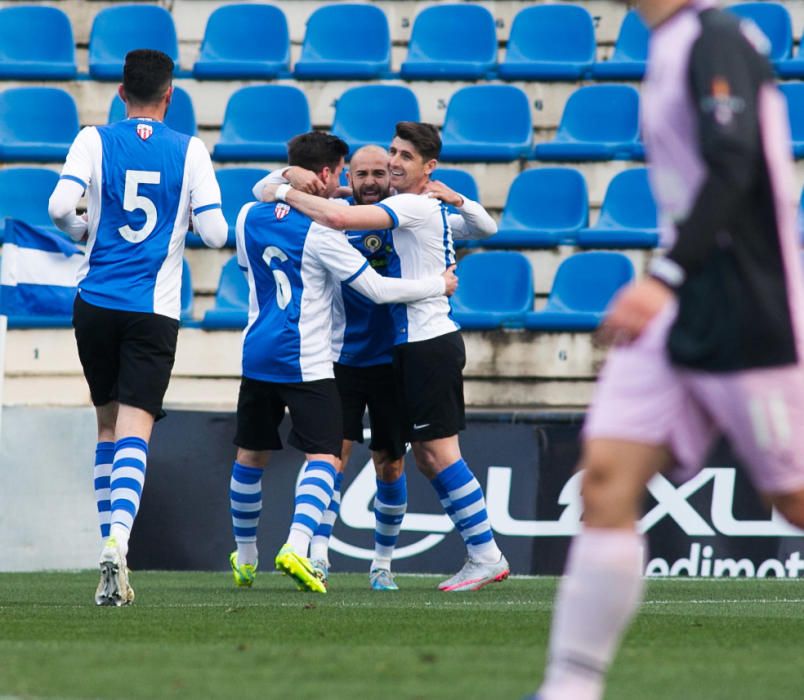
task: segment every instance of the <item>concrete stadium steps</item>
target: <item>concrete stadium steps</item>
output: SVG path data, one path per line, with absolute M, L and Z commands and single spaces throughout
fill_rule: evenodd
M 523 331 L 464 332 L 467 349 L 467 404 L 474 406 L 582 406 L 588 403 L 590 389 L 604 356 L 604 351 L 593 346 L 590 334 L 541 334 Z M 81 371 L 72 331 L 67 329 L 10 330 L 7 339 L 4 403 L 11 405 L 88 405 L 89 396 Z M 235 407 L 240 372 L 241 333 L 237 331 L 208 332 L 198 329 L 183 328 L 180 332 L 173 377 L 166 399 L 169 405 Z

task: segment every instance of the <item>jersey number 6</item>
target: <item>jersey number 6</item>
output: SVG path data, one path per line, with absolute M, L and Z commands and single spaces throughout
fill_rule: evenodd
M 265 248 L 262 258 L 273 274 L 276 286 L 276 301 L 280 309 L 284 310 L 288 305 L 292 296 L 292 287 L 289 279 L 287 275 L 283 270 L 271 267 L 272 260 L 276 259 L 280 262 L 288 261 L 288 257 L 286 253 L 277 247 L 273 246 L 269 246 Z
M 129 225 L 121 226 L 118 230 L 122 237 L 132 243 L 139 243 L 146 239 L 153 231 L 157 223 L 157 210 L 155 204 L 148 197 L 138 194 L 139 184 L 159 184 L 161 179 L 161 172 L 155 171 L 126 170 L 123 208 L 130 213 L 137 210 L 142 210 L 145 214 L 146 219 L 144 225 L 139 229 L 132 229 Z

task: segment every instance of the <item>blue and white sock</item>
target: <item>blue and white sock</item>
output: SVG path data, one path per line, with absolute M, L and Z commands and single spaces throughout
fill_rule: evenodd
M 94 489 L 100 528 L 101 537 L 104 541 L 110 536 L 111 510 L 110 479 L 113 465 L 115 449 L 115 442 L 97 442 L 95 454 L 94 475 Z
M 374 502 L 375 524 L 375 538 L 374 558 L 370 569 L 390 569 L 393 554 L 407 507 L 407 496 L 406 477 L 403 472 L 398 479 L 392 482 L 385 482 L 377 479 L 377 490 Z
M 307 556 L 308 550 L 313 533 L 317 530 L 325 511 L 329 506 L 333 494 L 336 471 L 332 464 L 322 461 L 312 461 L 307 464 L 301 480 L 296 490 L 294 514 L 287 542 L 302 556 Z
M 440 496 L 445 495 L 450 507 L 453 511 L 450 515 L 466 544 L 469 557 L 473 560 L 485 563 L 497 563 L 500 559 L 501 553 L 495 542 L 488 517 L 482 488 L 464 460 L 460 459 L 437 475 L 431 482 Z
M 339 514 L 341 499 L 341 489 L 343 478 L 343 473 L 338 473 L 334 482 L 334 487 L 330 503 L 323 515 L 320 523 L 313 535 L 310 546 L 310 559 L 316 561 L 322 561 L 329 562 L 328 557 L 329 543 L 333 528 Z
M 110 481 L 111 497 L 111 518 L 110 535 L 115 538 L 124 555 L 127 553 L 130 533 L 139 508 L 145 478 L 148 446 L 146 441 L 138 437 L 126 437 L 117 441 L 115 445 L 114 461 Z
M 262 483 L 263 469 L 246 466 L 234 461 L 230 481 L 230 511 L 232 519 L 234 537 L 237 547 L 237 564 L 242 565 L 247 564 L 256 565 L 258 557 L 257 542 L 257 531 L 262 505 Z

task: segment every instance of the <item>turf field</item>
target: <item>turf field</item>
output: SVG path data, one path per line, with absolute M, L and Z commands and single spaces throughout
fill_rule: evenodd
M 272 698 L 325 699 L 517 700 L 534 689 L 542 671 L 555 579 L 514 579 L 473 594 L 448 595 L 435 590 L 438 577 L 399 577 L 400 593 L 371 593 L 364 575 L 333 574 L 328 595 L 301 594 L 282 576 L 261 574 L 253 590 L 233 590 L 228 574 L 137 572 L 131 578 L 138 597 L 132 608 L 96 608 L 91 602 L 97 578 L 94 572 L 0 575 L 0 696 L 79 698 Z M 607 698 L 736 700 L 804 698 L 804 582 L 779 580 L 651 581 L 643 608 L 611 673 Z

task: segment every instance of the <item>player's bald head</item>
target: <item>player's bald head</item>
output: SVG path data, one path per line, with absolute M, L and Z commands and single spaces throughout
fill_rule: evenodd
M 387 168 L 389 156 L 386 149 L 378 145 L 367 145 L 358 149 L 352 156 L 350 163 L 350 168 L 355 168 L 364 164 L 364 161 L 370 160 L 375 163 L 384 159 Z

